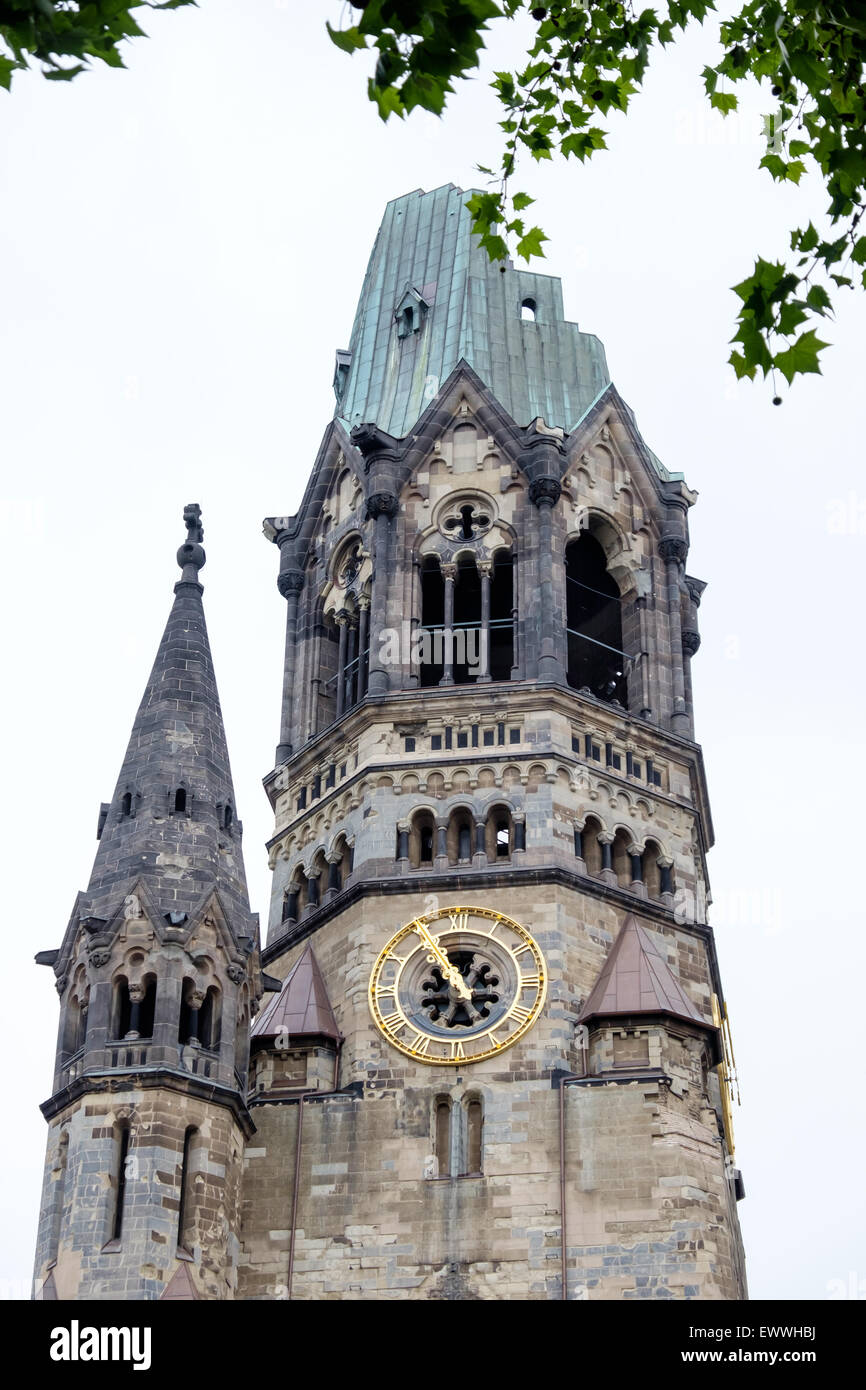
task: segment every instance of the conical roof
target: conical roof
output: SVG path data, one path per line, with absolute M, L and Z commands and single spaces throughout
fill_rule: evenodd
M 251 1037 L 262 1039 L 275 1037 L 281 1034 L 294 1038 L 316 1035 L 339 1039 L 341 1035 L 312 946 L 308 944 L 284 982 L 282 988 L 256 1018 L 251 1029 Z
M 714 1028 L 705 1021 L 677 981 L 649 935 L 633 916 L 629 914 L 579 1016 L 578 1022 L 585 1022 L 592 1018 L 642 1014 L 668 1014 L 715 1032 Z
M 163 913 L 191 913 L 210 890 L 217 889 L 233 928 L 248 935 L 250 914 L 232 776 L 198 576 L 205 561 L 199 507 L 194 503 L 183 511 L 189 537 L 176 554 L 182 575 L 137 714 L 112 800 L 105 818 L 86 897 L 86 908 L 93 917 L 111 918 L 136 880 L 144 880 L 152 900 Z
M 167 1285 L 160 1296 L 160 1301 L 198 1301 L 200 1297 L 193 1282 L 186 1262 L 181 1262 Z

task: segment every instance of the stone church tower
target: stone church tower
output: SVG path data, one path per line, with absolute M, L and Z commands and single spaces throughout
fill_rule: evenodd
M 687 574 L 689 488 L 650 452 L 610 378 L 601 343 L 564 319 L 559 280 L 491 263 L 472 241 L 465 192 L 450 185 L 389 203 L 367 270 L 348 350 L 336 353 L 335 406 L 297 515 L 267 519 L 287 612 L 280 740 L 264 785 L 274 810 L 272 899 L 264 948 L 248 906 L 229 765 L 201 606 L 199 509 L 188 507 L 181 582 L 111 805 L 103 807 L 96 865 L 59 951 L 41 954 L 57 973 L 62 1007 L 36 1274 L 39 1297 L 528 1300 L 734 1299 L 746 1296 L 731 1122 L 726 1016 L 707 904 L 712 829 L 700 748 L 695 744 L 690 673 L 703 583 Z

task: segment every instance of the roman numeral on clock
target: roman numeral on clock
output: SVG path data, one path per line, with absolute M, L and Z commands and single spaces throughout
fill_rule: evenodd
M 461 930 L 466 930 L 468 925 L 468 914 L 466 911 L 458 912 L 449 912 L 449 916 L 451 923 L 452 929 L 456 931 Z
M 395 1011 L 387 1015 L 383 1015 L 382 1021 L 384 1026 L 392 1030 L 396 1030 L 404 1025 L 404 1020 L 399 1012 Z
M 524 1023 L 530 1018 L 530 1011 L 519 1005 L 515 1005 L 511 1011 L 510 1015 L 519 1025 Z
M 416 1052 L 426 1057 L 430 1045 L 431 1039 L 423 1035 L 417 1031 L 409 1046 Z

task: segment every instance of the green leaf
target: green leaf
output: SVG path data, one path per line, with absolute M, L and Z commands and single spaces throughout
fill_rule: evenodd
M 536 200 L 524 193 L 518 192 L 512 199 L 512 204 L 515 211 L 522 211 Z
M 775 355 L 775 365 L 784 376 L 790 386 L 795 375 L 812 373 L 820 375 L 819 352 L 829 345 L 816 337 L 814 330 L 809 330 L 800 336 L 790 348 Z
M 531 257 L 544 257 L 544 253 L 541 247 L 541 243 L 549 239 L 539 227 L 533 227 L 517 242 L 517 254 L 528 262 Z
M 713 108 L 721 111 L 723 115 L 727 115 L 731 111 L 735 110 L 738 105 L 738 100 L 736 95 L 731 93 L 721 93 L 714 90 L 710 95 L 710 103 Z
M 809 290 L 806 296 L 806 301 L 810 308 L 822 315 L 832 311 L 832 303 L 826 290 L 820 285 L 813 285 Z

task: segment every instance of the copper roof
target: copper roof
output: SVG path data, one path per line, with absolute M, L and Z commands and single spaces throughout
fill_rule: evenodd
M 187 1262 L 181 1262 L 160 1297 L 160 1301 L 194 1301 L 200 1298 L 191 1277 Z
M 308 944 L 284 982 L 279 994 L 275 995 L 254 1021 L 251 1031 L 252 1036 L 262 1039 L 274 1037 L 282 1033 L 294 1037 L 320 1035 L 338 1040 L 341 1036 L 322 975 L 311 946 Z
M 628 916 L 592 990 L 579 1015 L 579 1023 L 591 1018 L 641 1014 L 668 1014 L 712 1030 L 675 978 L 647 931 L 632 916 Z

